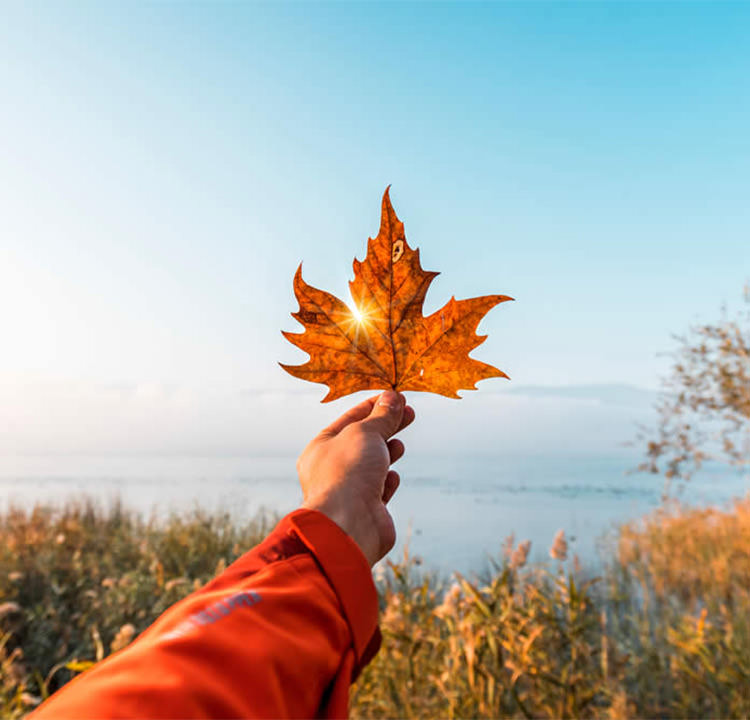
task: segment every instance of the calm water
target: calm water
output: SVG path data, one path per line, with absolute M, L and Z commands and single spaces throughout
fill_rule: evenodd
M 548 456 L 451 458 L 405 459 L 398 466 L 403 482 L 391 506 L 400 538 L 394 554 L 408 538 L 410 551 L 444 572 L 480 570 L 491 556 L 499 555 L 504 538 L 513 532 L 517 540 L 531 539 L 533 558 L 544 559 L 556 530 L 563 528 L 571 541 L 571 548 L 585 563 L 596 564 L 605 537 L 617 523 L 639 516 L 659 505 L 662 488 L 660 477 L 625 473 L 636 461 L 625 456 Z M 227 509 L 241 521 L 263 507 L 281 513 L 294 509 L 301 499 L 294 468 L 295 458 L 229 457 L 56 457 L 0 457 L 0 508 L 12 503 L 26 505 L 38 502 L 58 502 L 71 497 L 92 496 L 105 503 L 119 497 L 130 507 L 159 514 L 199 506 L 208 510 Z M 684 500 L 698 504 L 721 504 L 747 491 L 748 481 L 740 475 L 716 467 L 695 478 L 683 493 Z

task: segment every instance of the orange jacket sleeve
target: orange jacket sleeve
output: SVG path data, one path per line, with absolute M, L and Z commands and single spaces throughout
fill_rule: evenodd
M 218 577 L 167 610 L 129 646 L 107 658 L 57 691 L 30 716 L 33 720 L 101 718 L 216 718 L 347 717 L 349 686 L 362 667 L 377 653 L 380 643 L 377 596 L 368 562 L 354 541 L 322 513 L 302 509 L 287 515 L 261 544 L 238 559 Z

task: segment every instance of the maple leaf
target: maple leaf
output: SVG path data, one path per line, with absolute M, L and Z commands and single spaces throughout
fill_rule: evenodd
M 418 249 L 411 249 L 406 241 L 403 224 L 393 211 L 387 187 L 382 200 L 381 222 L 378 236 L 369 239 L 365 261 L 353 260 L 354 280 L 349 283 L 354 305 L 352 309 L 334 295 L 309 285 L 303 280 L 300 263 L 294 278 L 294 291 L 300 307 L 292 316 L 305 327 L 302 333 L 281 332 L 287 339 L 311 357 L 302 365 L 281 365 L 288 373 L 305 380 L 326 384 L 330 390 L 322 402 L 328 402 L 359 390 L 391 388 L 398 391 L 425 391 L 460 399 L 457 389 L 476 389 L 475 382 L 492 377 L 509 377 L 499 369 L 469 357 L 469 353 L 487 338 L 475 333 L 480 320 L 495 305 L 514 298 L 502 295 L 490 295 L 463 300 L 450 299 L 444 307 L 426 317 L 422 313 L 424 299 L 431 282 L 440 273 L 422 270 Z

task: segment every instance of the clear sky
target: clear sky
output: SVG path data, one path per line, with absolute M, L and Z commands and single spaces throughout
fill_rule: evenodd
M 211 3 L 6 3 L 0 13 L 0 387 L 5 389 L 3 428 L 32 427 L 54 399 L 69 424 L 81 393 L 110 413 L 111 392 L 153 397 L 248 397 L 265 388 L 293 397 L 303 386 L 276 365 L 305 359 L 278 331 L 296 329 L 291 277 L 302 259 L 306 281 L 347 298 L 352 258 L 364 256 L 366 238 L 378 230 L 380 197 L 387 184 L 412 246 L 420 247 L 423 267 L 442 273 L 432 286 L 425 309 L 435 309 L 449 298 L 499 292 L 518 299 L 492 311 L 481 327 L 490 337 L 474 354 L 508 372 L 514 387 L 614 383 L 657 387 L 672 334 L 696 320 L 714 319 L 722 303 L 737 304 L 750 271 L 750 3 Z M 24 409 L 24 389 L 33 387 L 39 405 Z M 491 393 L 512 387 L 492 379 L 479 386 Z M 326 391 L 311 385 L 303 403 L 315 403 Z M 218 399 L 210 412 L 220 417 L 224 407 Z

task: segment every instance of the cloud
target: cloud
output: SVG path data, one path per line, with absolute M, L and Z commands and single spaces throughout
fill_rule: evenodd
M 217 455 L 297 455 L 314 434 L 367 393 L 326 404 L 318 402 L 324 393 L 318 388 L 282 389 L 245 388 L 232 390 L 153 383 L 129 384 L 102 384 L 5 377 L 0 383 L 0 455 L 96 454 Z M 417 422 L 403 434 L 408 446 L 423 454 L 499 454 L 508 453 L 611 452 L 622 448 L 622 443 L 635 435 L 635 422 L 649 419 L 651 392 L 626 386 L 573 386 L 562 388 L 527 387 L 503 393 L 465 392 L 463 400 L 457 401 L 420 393 L 408 393 L 409 402 L 416 408 Z
M 515 395 L 521 395 L 532 398 L 561 398 L 573 400 L 593 401 L 605 405 L 612 405 L 642 409 L 652 406 L 658 395 L 657 391 L 625 384 L 594 384 L 590 385 L 544 386 L 523 386 L 510 389 L 509 393 Z

